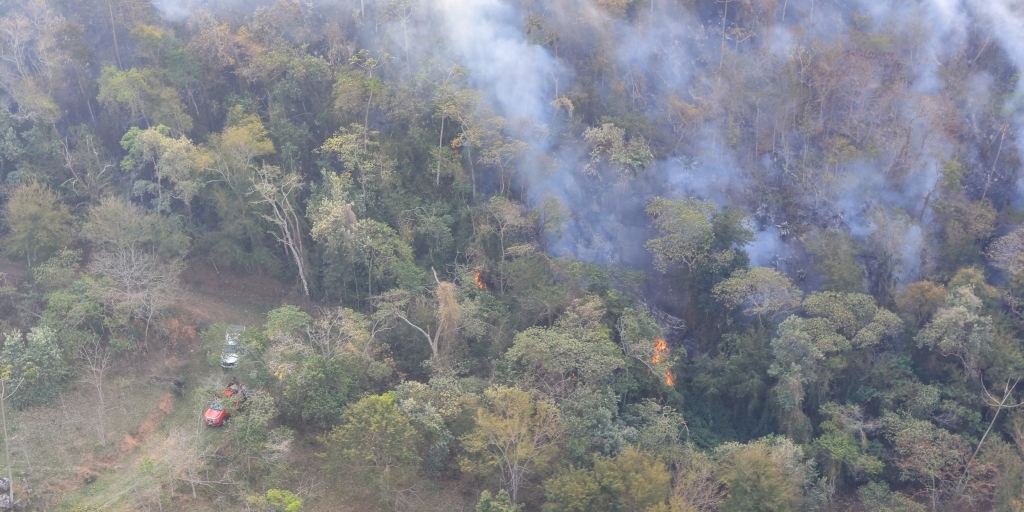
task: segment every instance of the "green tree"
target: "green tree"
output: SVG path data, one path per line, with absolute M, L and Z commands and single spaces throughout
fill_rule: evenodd
M 198 244 L 213 261 L 241 267 L 250 273 L 259 269 L 276 271 L 281 261 L 264 215 L 270 214 L 263 204 L 254 197 L 254 186 L 257 181 L 256 171 L 276 149 L 260 117 L 249 112 L 240 104 L 227 111 L 226 125 L 220 133 L 211 134 L 208 142 L 211 178 L 200 194 L 200 200 L 208 206 L 207 214 L 212 226 L 198 240 Z
M 717 269 L 726 267 L 737 258 L 736 247 L 745 245 L 753 240 L 753 234 L 746 222 L 745 217 L 735 209 L 727 208 L 720 211 L 714 203 L 693 198 L 674 200 L 658 197 L 651 201 L 646 208 L 661 236 L 647 241 L 644 247 L 654 254 L 654 266 L 664 273 L 671 268 L 684 266 L 690 275 L 703 268 Z
M 860 408 L 849 406 L 842 406 L 829 402 L 821 407 L 821 413 L 828 418 L 819 425 L 823 433 L 813 441 L 812 448 L 824 462 L 823 468 L 830 485 L 836 486 L 846 474 L 856 478 L 859 474 L 876 475 L 882 471 L 884 464 L 876 457 L 868 454 L 868 441 L 866 435 L 880 429 L 880 422 L 866 417 Z
M 777 270 L 761 267 L 756 267 L 751 269 L 738 269 L 727 279 L 717 284 L 712 290 L 713 295 L 720 301 L 730 307 L 740 306 L 745 314 L 760 317 L 773 317 L 782 313 L 795 310 L 800 305 L 803 295 L 802 291 L 792 283 L 790 279 Z
M 488 490 L 482 490 L 480 498 L 475 508 L 475 512 L 519 512 L 523 509 L 523 505 L 513 504 L 506 490 L 501 489 L 496 496 L 492 496 Z
M 647 141 L 641 135 L 634 135 L 627 140 L 625 130 L 616 126 L 612 123 L 606 123 L 599 127 L 587 128 L 584 132 L 584 140 L 591 145 L 591 162 L 584 167 L 584 172 L 597 173 L 599 164 L 609 165 L 624 177 L 634 177 L 641 173 L 654 161 L 654 156 Z
M 420 461 L 416 448 L 420 440 L 419 433 L 396 406 L 393 392 L 382 395 L 372 395 L 364 398 L 347 408 L 341 418 L 341 422 L 323 440 L 328 446 L 328 455 L 334 463 L 357 476 L 361 476 L 375 487 L 381 502 L 390 502 L 395 493 L 413 484 L 416 477 L 416 469 Z
M 406 381 L 395 388 L 396 403 L 421 435 L 422 444 L 417 447 L 422 459 L 422 470 L 426 476 L 437 477 L 451 459 L 451 445 L 455 439 L 445 421 L 446 417 L 451 418 L 454 409 L 462 413 L 458 403 L 452 403 L 453 398 L 457 399 L 457 395 L 443 395 L 440 386 L 432 386 L 416 382 Z M 446 377 L 432 379 L 435 384 L 446 379 Z
M 353 124 L 347 128 L 342 128 L 332 137 L 325 141 L 318 151 L 323 155 L 341 163 L 342 172 L 349 173 L 361 190 L 357 202 L 359 215 L 364 215 L 373 208 L 378 206 L 382 196 L 394 186 L 395 182 L 397 163 L 382 144 L 380 132 L 369 130 L 365 125 Z
M 990 199 L 971 201 L 964 192 L 962 183 L 966 170 L 964 164 L 957 158 L 945 162 L 941 168 L 942 178 L 937 185 L 940 190 L 939 196 L 934 203 L 935 219 L 942 240 L 941 255 L 945 270 L 950 273 L 962 267 L 981 263 L 984 245 L 994 233 L 997 213 Z
M 927 509 L 925 506 L 913 501 L 902 493 L 891 491 L 886 483 L 878 482 L 871 482 L 857 489 L 857 496 L 861 503 L 869 510 L 881 512 L 923 512 Z
M 675 364 L 678 358 L 673 356 L 663 336 L 662 329 L 648 313 L 642 309 L 626 308 L 622 313 L 616 325 L 623 353 L 627 356 L 635 359 L 647 367 L 658 378 L 668 373 Z
M 312 320 L 310 315 L 302 311 L 296 305 L 286 304 L 268 312 L 264 326 L 265 335 L 272 340 L 282 336 L 296 336 L 303 332 L 309 325 Z
M 550 478 L 544 483 L 546 498 L 543 511 L 589 512 L 587 511 L 603 508 L 601 488 L 592 470 L 584 468 L 573 469 L 566 473 Z
M 824 289 L 832 291 L 845 292 L 863 292 L 865 287 L 866 268 L 859 260 L 860 246 L 850 233 L 829 229 L 816 232 L 806 243 L 807 250 L 814 256 L 815 269 L 821 274 Z
M 637 431 L 635 446 L 646 453 L 658 454 L 662 462 L 671 465 L 677 465 L 687 452 L 686 444 L 689 440 L 689 431 L 685 419 L 676 409 L 670 406 L 660 404 L 652 399 L 646 399 L 631 407 L 632 425 Z
M 13 368 L 12 379 L 25 381 L 19 392 L 12 397 L 10 404 L 19 409 L 35 405 L 48 405 L 55 401 L 75 374 L 74 368 L 67 363 L 55 331 L 45 325 L 32 328 L 23 338 L 20 332 L 8 333 L 5 338 L 2 354 L 3 360 Z
M 708 262 L 712 258 L 711 249 L 714 238 L 712 218 L 717 209 L 713 203 L 692 198 L 673 200 L 662 198 L 655 198 L 647 207 L 647 212 L 653 219 L 656 227 L 663 236 L 649 240 L 644 246 L 654 254 L 656 267 L 663 272 L 674 266 L 684 265 L 691 274 L 696 268 Z
M 492 197 L 503 197 L 511 192 L 512 180 L 516 170 L 516 164 L 529 148 L 527 143 L 518 139 L 508 125 L 510 124 L 506 118 L 498 116 L 491 116 L 486 119 L 487 128 L 481 138 L 482 148 L 479 154 L 479 162 L 497 171 L 499 179 L 499 196 Z
M 900 471 L 900 479 L 914 483 L 923 487 L 931 510 L 938 510 L 947 498 L 962 500 L 967 503 L 985 499 L 992 488 L 988 480 L 995 474 L 995 469 L 974 457 L 968 443 L 958 435 L 937 427 L 930 422 L 916 419 L 900 414 L 889 413 L 882 417 L 883 434 L 892 445 L 896 457 L 894 464 Z
M 611 459 L 600 457 L 594 461 L 594 472 L 603 490 L 611 500 L 604 503 L 612 504 L 611 510 L 618 510 L 635 512 L 648 510 L 667 501 L 671 488 L 671 476 L 666 467 L 654 454 L 637 450 L 633 448 L 629 448 Z
M 247 498 L 248 505 L 257 507 L 258 510 L 270 512 L 300 512 L 303 507 L 303 500 L 290 491 L 278 489 L 268 489 L 264 496 L 254 495 Z
M 500 277 L 499 284 L 499 292 L 504 295 L 509 272 L 507 261 L 509 256 L 531 249 L 528 244 L 524 245 L 524 236 L 536 220 L 536 216 L 531 214 L 524 206 L 503 196 L 495 195 L 489 201 L 478 208 L 482 215 L 482 222 L 477 230 L 481 236 L 496 236 L 499 252 L 498 256 Z
M 356 283 L 356 259 L 352 251 L 352 232 L 358 220 L 354 209 L 353 188 L 354 184 L 351 174 L 347 172 L 338 174 L 324 170 L 322 174 L 322 184 L 310 198 L 306 211 L 310 226 L 310 234 L 315 244 L 315 250 L 323 261 L 320 267 L 321 283 L 326 290 L 339 289 L 338 294 L 343 296 L 348 288 L 345 283 Z
M 249 340 L 244 349 L 252 356 L 244 359 L 253 361 L 255 374 L 261 375 L 279 392 L 281 414 L 294 425 L 327 429 L 336 424 L 345 404 L 354 396 L 390 378 L 394 370 L 393 363 L 382 354 L 383 348 L 375 343 L 373 328 L 365 316 L 349 309 L 322 310 L 314 318 L 292 305 L 286 305 L 268 312 L 261 339 Z
M 971 377 L 978 377 L 980 369 L 980 361 L 984 352 L 990 348 L 994 340 L 993 326 L 991 317 L 979 315 L 983 305 L 981 299 L 977 297 L 969 287 L 962 287 L 952 290 L 946 299 L 944 306 L 936 312 L 933 318 L 914 338 L 918 346 L 931 348 L 946 356 L 954 356 L 961 360 L 966 374 Z
M 252 476 L 254 467 L 273 471 L 276 466 L 287 463 L 282 458 L 287 454 L 288 443 L 279 443 L 283 430 L 275 432 L 269 429 L 269 425 L 278 412 L 272 396 L 266 390 L 256 389 L 248 392 L 244 405 L 237 411 L 231 411 L 231 421 L 237 449 L 241 459 L 245 462 L 245 472 Z
M 284 416 L 299 425 L 309 425 L 322 429 L 328 428 L 336 422 L 351 394 L 354 375 L 340 360 L 319 355 L 306 356 L 296 353 L 289 359 L 277 359 L 274 369 L 283 386 L 281 411 Z
M 907 284 L 907 278 L 919 274 L 920 256 L 915 260 L 907 258 L 913 258 L 914 253 L 905 254 L 907 245 L 922 237 L 920 228 L 906 211 L 896 208 L 889 209 L 881 207 L 877 207 L 868 212 L 867 217 L 874 226 L 874 230 L 867 236 L 864 246 L 864 254 L 869 280 L 869 291 L 882 305 L 888 305 L 899 288 Z
M 185 112 L 177 91 L 171 87 L 164 85 L 160 72 L 156 70 L 134 68 L 122 71 L 112 66 L 106 66 L 99 79 L 98 102 L 119 115 L 127 126 L 132 126 L 141 121 L 148 127 L 162 124 L 171 127 L 178 136 L 192 131 L 193 121 Z
M 353 227 L 351 235 L 351 247 L 353 252 L 361 261 L 366 268 L 368 297 L 373 295 L 373 280 L 376 275 L 380 279 L 394 274 L 400 263 L 407 262 L 412 259 L 412 249 L 399 235 L 396 231 L 386 224 L 372 219 L 364 219 L 357 222 Z
M 772 363 L 772 333 L 768 326 L 759 325 L 741 332 L 731 332 L 723 336 L 717 354 L 702 354 L 696 357 L 691 365 L 687 366 L 685 373 L 694 389 L 699 389 L 718 410 L 730 412 L 730 424 L 746 437 L 764 436 L 770 428 L 766 421 L 770 418 L 768 411 L 774 409 L 774 403 L 770 395 L 773 379 L 768 372 Z
M 4 250 L 8 255 L 25 258 L 30 266 L 39 258 L 44 258 L 56 250 L 66 246 L 70 241 L 70 225 L 72 218 L 69 208 L 60 202 L 60 197 L 46 186 L 31 182 L 19 187 L 12 192 L 7 202 L 7 212 L 4 219 L 9 229 L 8 234 L 3 237 Z
M 515 335 L 512 346 L 505 354 L 503 360 L 511 380 L 534 389 L 542 395 L 559 400 L 569 399 L 585 386 L 594 386 L 606 381 L 616 369 L 621 368 L 624 364 L 621 352 L 611 339 L 611 333 L 603 323 L 604 305 L 598 296 L 590 296 L 583 300 L 578 300 L 549 328 L 533 327 Z
M 171 199 L 180 199 L 188 211 L 192 212 L 192 201 L 204 184 L 204 169 L 210 166 L 212 161 L 207 153 L 196 146 L 184 136 L 172 137 L 169 129 L 161 124 L 155 127 L 143 130 L 136 127 L 131 128 L 121 139 L 121 145 L 128 153 L 121 162 L 121 168 L 127 172 L 138 173 L 150 167 L 154 181 L 139 180 L 133 183 L 133 194 L 140 195 L 151 193 L 157 195 L 153 202 L 156 211 L 169 212 L 171 208 Z M 165 187 L 170 189 L 165 192 Z
M 484 391 L 484 406 L 476 411 L 474 428 L 461 438 L 466 455 L 459 463 L 463 470 L 481 476 L 498 475 L 504 488 L 509 492 L 512 502 L 516 502 L 520 489 L 527 484 L 529 475 L 542 475 L 549 471 L 559 452 L 558 442 L 562 432 L 558 410 L 553 403 L 538 398 L 526 391 L 503 386 L 493 386 Z
M 865 351 L 898 334 L 902 328 L 902 322 L 895 314 L 876 306 L 873 298 L 865 294 L 828 292 L 814 292 L 805 300 L 802 307 L 807 318 L 794 315 L 779 324 L 776 338 L 771 341 L 773 360 L 769 373 L 780 378 L 773 391 L 780 408 L 782 423 L 789 434 L 797 439 L 808 439 L 810 425 L 802 410 L 806 393 L 811 389 L 816 403 L 820 403 L 829 393 L 833 379 L 850 364 L 852 350 Z
M 728 489 L 728 497 L 720 510 L 728 512 L 751 512 L 755 511 L 778 512 L 793 510 L 798 501 L 801 482 L 795 481 L 792 476 L 786 472 L 770 445 L 763 442 L 759 442 L 746 445 L 727 445 L 719 449 L 727 454 L 720 464 L 722 468 L 720 480 Z
M 671 476 L 664 464 L 655 455 L 628 448 L 613 458 L 595 456 L 593 469 L 575 469 L 565 474 L 551 478 L 545 484 L 547 500 L 544 506 L 545 511 L 574 511 L 605 510 L 611 512 L 644 512 L 666 503 L 671 490 Z

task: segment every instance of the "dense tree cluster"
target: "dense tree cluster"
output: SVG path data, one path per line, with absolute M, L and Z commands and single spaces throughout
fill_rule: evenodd
M 861 12 L 843 2 L 568 0 L 510 2 L 497 7 L 462 1 L 464 13 L 429 1 L 215 2 L 200 10 L 175 2 L 69 0 L 0 2 L 0 247 L 20 276 L 0 276 L 0 411 L 51 405 L 76 377 L 97 391 L 98 444 L 107 445 L 105 380 L 171 336 L 160 319 L 175 315 L 182 274 L 203 266 L 234 275 L 269 275 L 293 290 L 288 302 L 245 330 L 237 373 L 252 390 L 244 408 L 231 403 L 230 450 L 214 451 L 198 429 L 177 427 L 168 434 L 165 460 L 143 459 L 140 476 L 168 495 L 139 495 L 135 508 L 165 507 L 183 495 L 256 510 L 325 509 L 296 468 L 317 467 L 331 489 L 382 508 L 425 510 L 439 487 L 452 490 L 478 511 L 1020 510 L 1024 501 L 1024 230 L 1021 210 L 1018 59 L 998 24 L 968 23 L 960 32 L 911 18 L 928 10 L 917 4 Z M 202 339 L 216 360 L 228 325 L 203 325 Z M 290 457 L 297 441 L 321 454 L 301 466 Z

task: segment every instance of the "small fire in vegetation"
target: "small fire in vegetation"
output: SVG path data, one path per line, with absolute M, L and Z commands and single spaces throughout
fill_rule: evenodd
M 659 364 L 664 361 L 666 357 L 669 350 L 667 344 L 663 338 L 657 338 L 655 341 L 654 354 L 651 361 L 655 365 Z
M 654 343 L 654 353 L 651 359 L 652 365 L 657 365 L 668 361 L 669 348 L 666 342 L 663 338 L 657 338 Z M 664 374 L 665 380 L 665 384 L 668 386 L 674 386 L 675 378 L 671 371 L 666 370 Z
M 483 281 L 482 276 L 482 270 L 475 270 L 474 281 L 477 287 L 481 290 L 487 290 L 487 284 Z

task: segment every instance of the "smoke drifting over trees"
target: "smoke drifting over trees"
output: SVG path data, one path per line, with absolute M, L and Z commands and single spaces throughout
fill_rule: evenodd
M 1024 65 L 1024 13 L 1006 1 L 780 2 L 743 1 L 687 4 L 618 2 L 527 2 L 516 4 L 480 0 L 365 4 L 321 3 L 309 5 L 306 15 L 357 30 L 360 45 L 391 62 L 386 72 L 402 76 L 438 73 L 450 65 L 460 66 L 459 82 L 482 92 L 484 100 L 461 113 L 464 119 L 490 111 L 507 119 L 506 135 L 527 143 L 529 150 L 518 156 L 510 183 L 535 207 L 554 197 L 572 212 L 558 236 L 550 237 L 552 251 L 595 261 L 643 264 L 646 256 L 632 249 L 643 239 L 643 206 L 655 196 L 694 196 L 747 210 L 756 222 L 757 241 L 746 249 L 762 265 L 788 256 L 810 228 L 844 229 L 864 241 L 878 228 L 867 212 L 898 208 L 909 215 L 909 241 L 897 252 L 907 281 L 930 256 L 920 233 L 929 231 L 935 189 L 945 160 L 958 159 L 966 166 L 965 193 L 969 199 L 990 199 L 996 204 L 1021 204 L 1024 183 L 1018 175 L 1022 93 L 1012 75 Z M 586 166 L 595 143 L 573 137 L 574 125 L 600 126 L 608 121 L 624 133 L 616 159 L 627 160 L 633 140 L 651 144 L 654 160 L 636 162 L 637 176 L 619 176 L 613 164 Z M 198 9 L 240 13 L 240 6 L 229 2 L 163 2 L 156 5 L 169 20 L 184 20 Z M 313 34 L 284 33 L 288 38 L 315 40 Z
M 127 509 L 182 509 L 204 500 L 220 507 L 350 509 L 592 510 L 602 507 L 646 511 L 779 510 L 1018 510 L 1024 501 L 1024 400 L 1018 385 L 1024 373 L 1024 7 L 1011 0 L 26 0 L 0 2 L 0 248 L 14 274 L 0 277 L 0 381 L 18 384 L 0 408 L 14 422 L 52 405 L 80 375 L 100 404 L 88 414 L 101 446 L 118 436 L 104 411 L 140 364 L 169 350 L 202 376 L 168 377 L 198 405 L 223 388 L 210 386 L 229 326 L 190 318 L 187 285 L 210 275 L 272 282 L 259 303 L 269 304 L 231 347 L 250 400 L 225 400 L 230 436 L 205 436 L 200 422 L 169 426 L 166 446 L 187 446 L 188 460 L 150 460 L 138 474 L 158 490 L 110 498 Z M 32 471 L 7 454 L 8 471 Z

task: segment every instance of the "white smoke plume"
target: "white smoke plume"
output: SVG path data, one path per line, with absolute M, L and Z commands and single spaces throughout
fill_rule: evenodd
M 980 152 L 948 137 L 934 113 L 944 85 L 942 67 L 968 49 L 979 55 L 993 44 L 1018 72 L 1024 71 L 1024 3 L 1011 0 L 791 0 L 775 3 L 773 12 L 743 14 L 765 22 L 753 32 L 735 22 L 740 2 L 697 2 L 692 5 L 652 0 L 627 16 L 616 15 L 591 0 L 422 0 L 412 5 L 415 13 L 402 30 L 413 38 L 414 63 L 432 58 L 457 62 L 468 71 L 468 85 L 480 90 L 493 111 L 530 128 L 516 134 L 531 146 L 517 170 L 526 177 L 527 201 L 536 206 L 549 197 L 558 198 L 573 214 L 560 240 L 551 240 L 552 251 L 594 261 L 645 264 L 647 257 L 642 249 L 648 223 L 642 207 L 654 196 L 693 196 L 744 209 L 760 223 L 756 242 L 747 248 L 755 265 L 765 265 L 778 254 L 791 254 L 795 238 L 781 237 L 776 226 L 785 221 L 759 201 L 772 190 L 752 190 L 752 176 L 779 181 L 795 172 L 778 152 L 753 156 L 751 148 L 730 147 L 728 122 L 716 111 L 671 146 L 658 148 L 662 158 L 633 180 L 611 180 L 582 173 L 589 151 L 583 144 L 554 134 L 563 133 L 551 102 L 571 90 L 595 103 L 608 102 L 616 83 L 624 84 L 632 111 L 647 117 L 654 130 L 668 131 L 667 105 L 674 101 L 697 104 L 715 95 L 732 94 L 730 83 L 709 83 L 726 58 L 748 59 L 752 68 L 786 60 L 813 44 L 850 46 L 850 33 L 864 30 L 864 15 L 874 29 L 898 36 L 920 29 L 922 44 L 906 60 L 907 93 L 892 115 L 902 123 L 903 129 L 886 137 L 905 137 L 905 142 L 879 151 L 878 156 L 839 163 L 815 200 L 804 205 L 807 216 L 789 221 L 844 229 L 861 238 L 870 236 L 874 226 L 864 215 L 873 207 L 900 208 L 914 218 L 914 240 L 905 252 L 908 262 L 921 252 L 928 226 L 927 197 L 934 191 L 942 161 L 958 152 L 981 160 Z M 972 91 L 965 107 L 969 116 L 989 106 L 994 80 L 989 70 L 973 70 L 967 80 Z M 1024 155 L 1024 86 L 1020 85 L 1003 110 L 1012 124 L 1012 152 Z M 605 82 L 576 84 L 574 63 L 587 62 L 578 54 L 588 52 L 610 64 L 612 72 Z M 180 19 L 194 9 L 225 5 L 226 0 L 153 0 L 169 19 Z M 1011 199 L 1024 207 L 1024 175 L 1016 174 L 1018 189 Z M 558 42 L 543 47 L 533 30 L 548 30 Z M 348 0 L 338 12 L 363 12 L 363 2 Z M 529 15 L 543 20 L 543 29 L 525 23 Z M 899 160 L 907 167 L 898 174 L 890 168 Z M 339 0 L 309 6 L 340 5 Z M 746 8 L 755 9 L 762 4 L 752 1 Z

